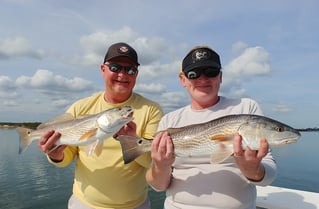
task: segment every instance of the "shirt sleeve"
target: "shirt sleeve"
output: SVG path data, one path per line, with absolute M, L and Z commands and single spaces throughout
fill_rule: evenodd
M 257 182 L 251 182 L 254 184 L 260 186 L 266 186 L 271 184 L 275 179 L 277 175 L 277 172 L 276 163 L 270 151 L 269 151 L 267 155 L 263 158 L 262 162 L 261 162 L 264 167 L 265 171 L 265 175 L 263 179 L 261 181 Z
M 53 161 L 47 154 L 47 158 L 50 163 L 58 167 L 65 167 L 71 164 L 78 151 L 78 148 L 73 146 L 67 146 L 63 152 L 64 156 L 62 161 L 57 162 Z

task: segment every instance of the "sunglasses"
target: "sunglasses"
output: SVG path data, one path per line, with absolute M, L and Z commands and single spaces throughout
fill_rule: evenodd
M 188 72 L 184 72 L 184 75 L 189 79 L 196 79 L 200 77 L 202 73 L 203 74 L 207 77 L 210 78 L 216 77 L 220 72 L 220 70 L 219 68 L 215 68 L 209 67 L 207 68 L 196 68 L 189 71 Z
M 118 64 L 112 63 L 109 64 L 105 63 L 106 67 L 107 65 L 111 72 L 119 73 L 123 68 L 125 72 L 128 75 L 133 75 L 137 74 L 138 70 L 137 67 L 133 66 L 122 66 Z

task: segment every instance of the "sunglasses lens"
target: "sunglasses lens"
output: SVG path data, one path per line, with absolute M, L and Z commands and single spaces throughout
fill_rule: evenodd
M 209 68 L 196 68 L 191 70 L 186 73 L 185 72 L 185 76 L 189 79 L 196 79 L 200 77 L 202 73 L 207 77 L 210 78 L 216 77 L 220 72 L 220 69 L 216 68 L 211 68 L 211 67 Z
M 128 75 L 135 75 L 137 72 L 137 68 L 133 67 L 127 67 L 126 66 L 125 71 Z
M 135 75 L 137 73 L 138 69 L 136 67 L 132 66 L 124 66 L 126 67 L 113 63 L 109 64 L 104 64 L 107 65 L 109 67 L 110 71 L 117 73 L 119 73 L 122 69 L 123 67 L 125 72 L 125 73 L 129 75 Z
M 189 71 L 184 75 L 189 79 L 195 79 L 199 78 L 201 74 L 201 70 L 197 69 L 194 69 Z
M 120 71 L 122 67 L 116 64 L 113 63 L 108 65 L 109 69 L 113 72 L 119 72 Z

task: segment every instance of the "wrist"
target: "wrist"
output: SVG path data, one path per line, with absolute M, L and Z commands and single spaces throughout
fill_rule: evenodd
M 63 161 L 64 156 L 63 152 L 60 157 L 53 157 L 49 155 L 47 155 L 52 162 L 58 163 Z
M 261 165 L 259 165 L 257 169 L 254 170 L 254 172 L 250 172 L 249 175 L 246 175 L 246 178 L 251 181 L 258 182 L 260 181 L 264 178 L 265 174 L 265 170 L 263 166 Z

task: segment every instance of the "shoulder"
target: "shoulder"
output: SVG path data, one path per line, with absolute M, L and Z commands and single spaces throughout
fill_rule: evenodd
M 218 105 L 218 108 L 221 109 L 230 110 L 232 114 L 233 113 L 254 114 L 258 114 L 262 115 L 262 113 L 261 109 L 259 105 L 254 99 L 248 98 L 234 98 L 220 97 L 220 101 Z
M 159 109 L 161 109 L 160 105 L 156 102 L 141 95 L 137 93 L 133 93 L 133 103 L 135 103 L 139 105 L 151 107 Z
M 92 107 L 92 105 L 96 103 L 103 98 L 104 93 L 102 92 L 99 92 L 95 93 L 90 96 L 82 98 L 76 101 L 68 108 L 67 112 L 70 113 L 75 116 L 83 114 L 86 114 L 88 110 Z
M 220 103 L 227 104 L 241 105 L 244 104 L 257 103 L 256 101 L 250 98 L 232 98 L 221 96 L 220 97 Z
M 161 120 L 159 124 L 159 128 L 158 129 L 159 131 L 167 129 L 167 128 L 183 126 L 180 124 L 185 124 L 183 123 L 190 121 L 186 119 L 189 114 L 190 107 L 189 105 L 184 107 L 183 107 L 170 112 L 164 115 Z

